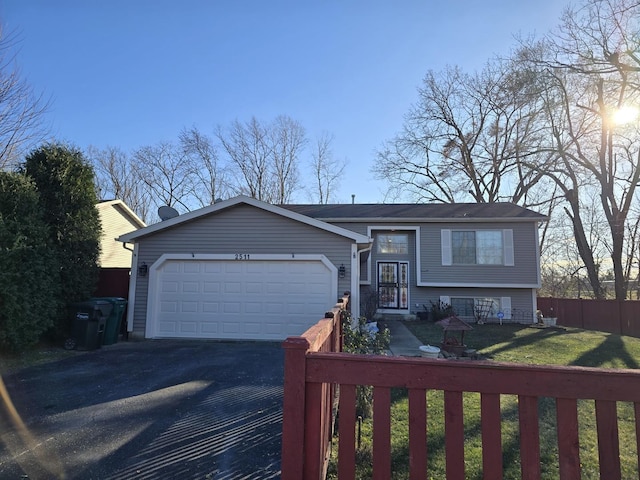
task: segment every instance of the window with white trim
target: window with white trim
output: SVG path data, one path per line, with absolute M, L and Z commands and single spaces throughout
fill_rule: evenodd
M 384 254 L 409 254 L 409 235 L 404 233 L 388 233 L 384 234 L 380 233 L 376 235 L 377 253 Z
M 513 240 L 513 231 L 509 229 L 501 230 L 453 230 L 443 229 L 441 233 L 442 247 L 442 265 L 501 265 L 514 266 Z

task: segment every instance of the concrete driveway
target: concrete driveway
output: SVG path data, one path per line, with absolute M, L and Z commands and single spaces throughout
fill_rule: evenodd
M 122 342 L 44 365 L 23 369 L 3 377 L 6 388 L 20 418 L 13 417 L 3 401 L 0 383 L 0 478 L 5 479 L 246 479 L 280 478 L 280 466 L 283 369 L 283 352 L 279 343 L 245 343 L 205 341 L 147 341 L 143 342 Z

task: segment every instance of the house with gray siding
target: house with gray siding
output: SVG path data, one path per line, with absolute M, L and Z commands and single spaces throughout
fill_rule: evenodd
M 378 301 L 378 313 L 408 316 L 430 309 L 432 305 L 451 305 L 458 316 L 473 321 L 481 314 L 483 321 L 530 323 L 536 321 L 536 293 L 541 281 L 538 228 L 546 216 L 510 203 L 458 204 L 398 204 L 282 205 L 289 210 L 366 235 L 372 239 L 371 250 L 360 257 L 360 277 L 361 295 L 374 294 Z
M 378 313 L 410 316 L 435 301 L 452 305 L 460 316 L 473 316 L 480 306 L 487 309 L 487 321 L 534 322 L 536 306 L 536 290 L 540 285 L 538 225 L 546 217 L 512 204 L 409 205 L 405 204 L 339 205 L 272 205 L 242 195 L 120 236 L 119 241 L 133 245 L 133 260 L 127 324 L 132 336 L 150 338 L 196 338 L 278 340 L 301 333 L 317 322 L 346 290 L 352 293 L 352 312 L 358 317 L 361 304 L 375 296 Z

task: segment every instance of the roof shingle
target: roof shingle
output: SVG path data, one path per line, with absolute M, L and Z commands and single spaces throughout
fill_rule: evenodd
M 422 220 L 473 219 L 477 220 L 506 219 L 515 219 L 537 221 L 547 220 L 547 216 L 511 203 L 466 203 L 444 204 L 308 204 L 284 204 L 280 207 L 314 218 L 324 220 L 355 220 L 385 219 Z

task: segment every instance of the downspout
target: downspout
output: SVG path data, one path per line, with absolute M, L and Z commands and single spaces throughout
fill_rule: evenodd
M 132 252 L 132 258 L 130 274 L 130 279 L 128 297 L 127 320 L 127 332 L 129 333 L 133 331 L 133 323 L 135 300 L 137 277 L 137 266 L 138 244 L 134 242 L 134 249 L 128 248 L 126 243 L 123 243 L 123 248 Z

